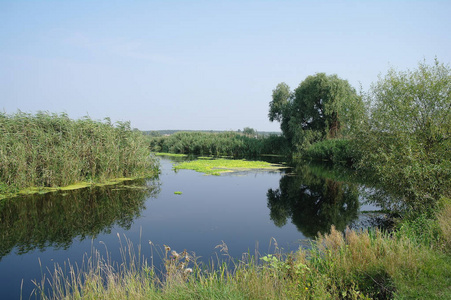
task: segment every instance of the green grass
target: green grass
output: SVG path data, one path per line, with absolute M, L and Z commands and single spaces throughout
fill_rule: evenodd
M 175 165 L 174 168 L 175 170 L 184 169 L 194 170 L 194 171 L 203 173 L 209 175 L 219 175 L 222 173 L 240 171 L 253 170 L 257 169 L 274 170 L 278 169 L 283 168 L 283 166 L 269 163 L 261 161 L 237 160 L 227 159 L 198 159 L 200 160 L 189 161 L 180 163 Z

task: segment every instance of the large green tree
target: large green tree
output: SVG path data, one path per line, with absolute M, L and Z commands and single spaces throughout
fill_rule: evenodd
M 296 151 L 305 149 L 313 143 L 326 138 L 334 138 L 342 136 L 345 132 L 350 130 L 355 124 L 359 122 L 363 111 L 363 102 L 349 82 L 340 78 L 336 75 L 327 75 L 324 73 L 318 73 L 312 76 L 309 76 L 292 92 L 287 84 L 281 83 L 273 90 L 272 99 L 269 105 L 270 108 L 268 116 L 271 121 L 277 121 L 281 123 L 281 128 L 284 135 Z

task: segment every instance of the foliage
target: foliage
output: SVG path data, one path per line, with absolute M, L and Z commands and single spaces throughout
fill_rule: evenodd
M 262 139 L 263 146 L 262 147 L 261 154 L 266 154 L 285 155 L 289 154 L 289 150 L 290 148 L 287 140 L 284 136 L 272 134 Z
M 418 244 L 420 244 L 430 248 L 446 252 L 451 255 L 451 199 L 446 198 L 442 198 L 439 202 L 432 214 L 429 212 L 424 212 L 414 218 L 406 218 L 401 221 L 395 234 L 400 237 L 406 237 Z
M 143 134 L 150 137 L 160 137 L 163 135 L 158 131 L 143 131 Z
M 441 233 L 442 247 L 449 253 L 447 254 L 451 254 L 451 199 L 446 198 L 442 198 L 440 202 L 436 213 L 438 225 L 440 229 Z
M 243 130 L 243 134 L 249 137 L 253 137 L 256 136 L 257 133 L 255 129 L 249 127 L 245 127 Z
M 328 139 L 316 143 L 307 148 L 303 155 L 303 158 L 315 161 L 326 161 L 336 165 L 352 166 L 358 159 L 359 153 L 354 150 L 351 140 L 339 139 Z
M 419 64 L 418 68 L 412 71 L 398 72 L 392 69 L 373 86 L 367 96 L 370 118 L 365 126 L 362 126 L 358 138 L 354 140 L 355 147 L 361 150 L 360 168 L 368 170 L 387 187 L 402 194 L 412 210 L 417 212 L 433 207 L 441 196 L 451 196 L 451 134 L 451 68 L 436 61 L 433 65 L 428 65 L 424 62 Z
M 272 100 L 269 105 L 270 107 L 268 117 L 271 122 L 275 121 L 282 122 L 285 114 L 285 117 L 287 117 L 289 106 L 291 102 L 292 95 L 289 86 L 285 83 L 279 83 L 273 91 Z
M 255 157 L 264 154 L 278 154 L 283 144 L 283 138 L 273 135 L 266 137 L 261 137 L 257 138 L 234 132 L 213 133 L 199 132 L 178 132 L 168 136 L 153 138 L 150 139 L 150 147 L 151 151 L 160 152 L 166 152 L 180 154 L 209 155 L 216 156 L 251 157 Z
M 158 163 L 149 153 L 147 141 L 139 131 L 131 130 L 129 122 L 118 122 L 115 126 L 107 119 L 103 122 L 94 121 L 87 117 L 75 121 L 70 119 L 64 114 L 51 114 L 44 112 L 40 112 L 34 115 L 19 112 L 13 115 L 0 113 L 0 186 L 7 187 L 8 191 L 30 187 L 49 187 L 64 186 L 83 181 L 102 181 L 113 178 L 124 177 L 152 176 L 158 173 Z
M 351 286 L 357 286 L 360 291 L 374 299 L 406 298 L 415 299 L 447 298 L 451 295 L 451 291 L 448 289 L 451 283 L 451 259 L 443 254 L 413 242 L 408 237 L 392 237 L 377 230 L 373 231 L 359 232 L 348 230 L 344 234 L 333 229 L 329 235 L 321 236 L 317 239 L 312 260 L 313 264 L 317 269 L 335 282 L 336 286 L 346 287 Z
M 327 138 L 334 138 L 342 136 L 348 133 L 356 126 L 360 123 L 363 115 L 363 103 L 361 99 L 347 81 L 339 78 L 337 75 L 327 75 L 324 73 L 318 73 L 312 76 L 309 76 L 291 93 L 289 86 L 284 83 L 279 84 L 273 92 L 268 116 L 271 121 L 277 121 L 281 123 L 281 128 L 284 135 L 288 140 L 294 151 L 300 151 L 304 150 L 314 143 Z

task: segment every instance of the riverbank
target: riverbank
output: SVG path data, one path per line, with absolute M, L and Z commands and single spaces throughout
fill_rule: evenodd
M 310 249 L 300 249 L 293 253 L 285 253 L 274 244 L 274 253 L 262 256 L 245 253 L 241 259 L 232 259 L 225 244 L 218 246 L 224 258 L 205 264 L 198 263 L 188 252 L 166 246 L 160 250 L 150 243 L 150 251 L 139 245 L 137 253 L 129 240 L 124 243 L 122 262 L 113 263 L 96 251 L 81 268 L 70 267 L 67 272 L 61 266 L 56 268 L 41 281 L 37 282 L 37 294 L 44 299 L 80 299 L 85 298 L 150 299 L 446 299 L 451 297 L 451 222 L 451 200 L 444 199 L 434 219 L 424 222 L 405 223 L 391 235 L 375 230 L 359 232 L 348 230 L 343 233 L 332 228 L 331 233 L 317 236 Z M 165 263 L 163 269 L 159 270 L 144 258 L 158 254 L 162 256 Z

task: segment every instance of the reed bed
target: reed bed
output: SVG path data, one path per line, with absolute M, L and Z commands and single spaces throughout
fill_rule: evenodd
M 271 135 L 267 137 L 256 137 L 230 131 L 230 132 L 215 133 L 199 132 L 178 132 L 168 136 L 158 137 L 149 137 L 149 141 L 151 150 L 157 152 L 166 152 L 178 154 L 210 155 L 215 156 L 250 157 L 256 157 L 263 154 L 278 154 L 285 153 L 287 143 L 284 137 L 275 135 Z
M 41 112 L 34 114 L 20 112 L 10 115 L 0 112 L 0 192 L 14 191 L 31 187 L 59 187 L 85 181 L 92 182 L 101 182 L 112 178 L 153 176 L 158 173 L 159 164 L 150 154 L 148 148 L 148 141 L 141 132 L 131 129 L 129 122 L 118 122 L 114 124 L 107 118 L 102 122 L 93 120 L 88 117 L 72 121 L 65 113 L 60 114 Z

